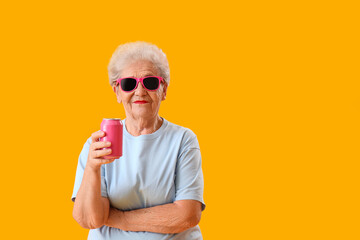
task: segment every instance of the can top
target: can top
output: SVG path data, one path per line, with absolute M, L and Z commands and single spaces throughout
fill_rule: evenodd
M 103 118 L 103 120 L 112 120 L 121 121 L 121 119 L 119 118 Z

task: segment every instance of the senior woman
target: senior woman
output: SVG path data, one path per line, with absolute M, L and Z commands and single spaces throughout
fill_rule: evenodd
M 203 199 L 203 176 L 201 166 L 201 155 L 196 135 L 190 130 L 172 123 L 159 116 L 160 103 L 165 100 L 170 78 L 168 62 L 165 55 L 157 46 L 144 42 L 135 42 L 121 45 L 115 51 L 110 61 L 108 68 L 110 83 L 117 98 L 118 103 L 122 103 L 127 117 L 123 121 L 123 156 L 118 159 L 105 159 L 104 156 L 109 155 L 111 151 L 103 149 L 110 146 L 111 142 L 104 142 L 97 140 L 106 134 L 101 131 L 97 131 L 86 141 L 79 157 L 72 199 L 74 203 L 73 214 L 74 219 L 84 228 L 90 229 L 88 239 L 179 239 L 184 240 L 203 239 L 198 225 L 202 211 L 205 207 Z

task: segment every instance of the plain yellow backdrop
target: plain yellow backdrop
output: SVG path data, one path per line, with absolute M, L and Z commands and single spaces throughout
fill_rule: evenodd
M 117 103 L 107 79 L 107 64 L 116 47 L 125 42 L 141 40 L 156 44 L 167 54 L 170 65 L 171 81 L 166 101 L 161 104 L 160 115 L 172 122 L 190 128 L 197 134 L 202 152 L 205 187 L 204 197 L 207 207 L 203 213 L 200 225 L 204 239 L 359 239 L 359 145 L 360 141 L 359 56 L 359 7 L 355 1 L 88 1 L 30 1 L 2 2 L 0 7 L 1 43 L 1 146 L 1 239 L 86 239 L 88 233 L 73 220 L 71 199 L 78 156 L 86 139 L 99 128 L 103 117 L 125 117 L 122 106 Z

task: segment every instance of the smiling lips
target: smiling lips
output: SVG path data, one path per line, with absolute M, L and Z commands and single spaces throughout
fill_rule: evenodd
M 138 104 L 142 104 L 149 103 L 147 101 L 143 100 L 139 101 L 136 101 L 133 103 Z

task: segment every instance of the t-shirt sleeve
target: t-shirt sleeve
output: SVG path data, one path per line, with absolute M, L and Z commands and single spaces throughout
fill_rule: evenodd
M 184 138 L 180 150 L 177 162 L 175 179 L 176 193 L 175 200 L 183 200 L 187 199 L 196 200 L 202 203 L 202 210 L 206 209 L 205 208 L 205 204 L 203 198 L 203 193 L 204 185 L 203 174 L 201 165 L 202 161 L 201 156 L 199 145 L 195 134 L 190 131 Z
M 79 156 L 78 162 L 75 179 L 75 182 L 71 199 L 74 202 L 78 191 L 80 187 L 82 180 L 86 164 L 88 157 L 90 145 L 92 140 L 89 138 L 84 145 L 82 150 Z M 104 165 L 102 165 L 101 168 L 101 195 L 104 197 L 108 197 L 107 190 L 107 186 L 105 176 L 105 172 Z

